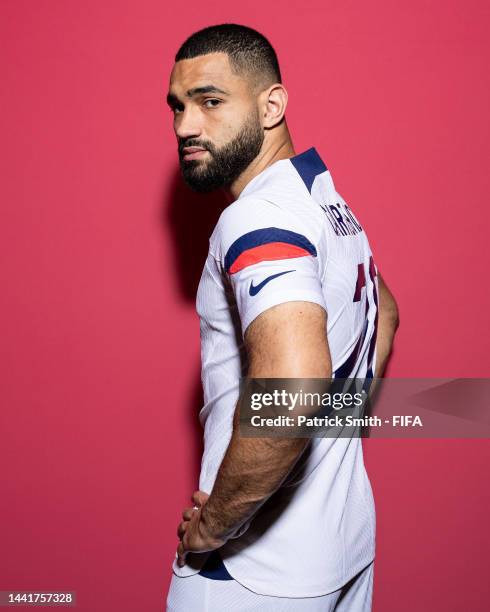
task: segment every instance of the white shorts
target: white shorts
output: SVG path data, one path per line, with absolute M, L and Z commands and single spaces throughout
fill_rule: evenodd
M 234 580 L 215 580 L 196 574 L 186 577 L 180 577 L 173 575 L 167 599 L 167 612 L 253 612 L 257 611 L 266 612 L 370 612 L 372 603 L 374 561 L 373 561 L 340 589 L 326 595 L 304 598 L 287 598 L 261 595 L 253 592 Z

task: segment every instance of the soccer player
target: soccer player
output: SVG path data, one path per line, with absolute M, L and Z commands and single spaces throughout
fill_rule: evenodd
M 364 467 L 361 438 L 266 438 L 240 436 L 238 403 L 240 378 L 357 378 L 369 380 L 382 375 L 399 321 L 396 302 L 378 272 L 365 232 L 356 216 L 336 190 L 329 170 L 314 145 L 296 155 L 285 118 L 288 95 L 282 81 L 276 54 L 266 38 L 249 27 L 223 23 L 195 32 L 180 46 L 171 75 L 167 100 L 173 112 L 180 165 L 184 181 L 197 193 L 224 189 L 231 202 L 223 211 L 212 234 L 197 294 L 197 309 L 200 319 L 204 405 L 200 413 L 205 445 L 198 489 L 192 496 L 194 506 L 184 509 L 178 529 L 179 540 L 167 602 L 168 611 L 320 611 L 365 612 L 371 609 L 375 539 L 375 511 L 371 487 Z M 321 120 L 322 110 L 307 107 L 309 125 Z

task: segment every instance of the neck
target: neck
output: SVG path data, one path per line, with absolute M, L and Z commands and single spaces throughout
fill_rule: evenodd
M 265 139 L 260 153 L 246 169 L 226 191 L 226 195 L 230 201 L 237 199 L 241 192 L 252 179 L 272 164 L 282 159 L 287 159 L 295 155 L 293 144 L 287 128 L 281 137 L 268 144 Z

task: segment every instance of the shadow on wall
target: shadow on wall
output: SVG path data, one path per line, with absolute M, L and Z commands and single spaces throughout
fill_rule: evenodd
M 221 212 L 228 204 L 225 195 L 221 192 L 202 194 L 194 192 L 183 182 L 178 165 L 174 169 L 169 185 L 163 197 L 161 212 L 162 229 L 166 242 L 170 239 L 172 250 L 172 262 L 177 289 L 185 305 L 195 308 L 196 293 L 209 246 L 209 239 Z M 188 432 L 191 448 L 193 472 L 196 476 L 196 488 L 201 464 L 203 432 L 198 419 L 198 415 L 203 403 L 202 389 L 200 375 L 200 361 L 187 365 L 188 385 L 187 404 L 184 408 L 188 417 Z
M 225 195 L 221 192 L 202 194 L 194 192 L 184 184 L 177 166 L 174 172 L 170 184 L 169 191 L 165 198 L 163 209 L 163 222 L 165 229 L 169 229 L 174 253 L 174 259 L 179 287 L 182 297 L 188 302 L 195 303 L 196 293 L 203 267 L 208 251 L 209 239 L 221 212 L 228 204 Z

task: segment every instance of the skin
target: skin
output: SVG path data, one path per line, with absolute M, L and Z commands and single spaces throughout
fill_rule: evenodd
M 236 135 L 254 106 L 258 109 L 260 122 L 264 132 L 264 140 L 261 151 L 255 159 L 226 192 L 231 202 L 235 200 L 248 182 L 272 163 L 296 155 L 284 116 L 288 98 L 287 92 L 282 84 L 273 83 L 259 92 L 257 87 L 252 87 L 249 79 L 234 73 L 226 54 L 222 53 L 212 53 L 202 56 L 176 62 L 171 73 L 167 99 L 174 113 L 174 131 L 179 141 L 193 140 L 210 141 L 217 147 L 223 146 Z M 187 95 L 194 89 L 211 85 L 225 93 L 212 92 Z M 206 151 L 200 159 L 202 164 L 209 160 L 210 152 Z
M 372 397 L 379 384 L 379 380 L 383 375 L 391 353 L 396 331 L 399 325 L 399 313 L 397 304 L 393 295 L 389 289 L 378 270 L 378 326 L 376 344 L 376 359 L 374 375 L 375 377 L 370 388 L 370 395 Z
M 249 181 L 274 162 L 294 156 L 295 152 L 284 116 L 288 99 L 287 91 L 282 84 L 265 82 L 258 85 L 246 76 L 235 74 L 225 53 L 213 53 L 177 62 L 174 66 L 170 78 L 168 100 L 174 115 L 174 129 L 178 142 L 185 147 L 185 142 L 210 142 L 218 148 L 228 143 L 238 132 L 255 107 L 264 133 L 264 140 L 259 154 L 226 191 L 229 201 L 235 200 Z M 184 565 L 186 553 L 210 551 L 219 548 L 249 519 L 281 485 L 309 443 L 309 439 L 291 438 L 242 438 L 239 434 L 239 405 L 235 409 L 232 436 L 217 476 L 211 496 L 198 490 L 191 497 L 194 506 L 184 509 L 177 532 L 180 542 L 177 549 L 179 566 Z M 277 305 L 263 312 L 247 328 L 244 339 L 249 361 L 248 376 L 252 378 L 331 378 L 332 366 L 327 337 L 327 312 L 315 303 L 296 301 Z M 378 322 L 376 376 L 380 376 L 387 362 L 398 322 L 396 302 L 385 283 L 381 280 Z M 210 151 L 206 151 L 198 157 L 203 165 L 209 161 Z

